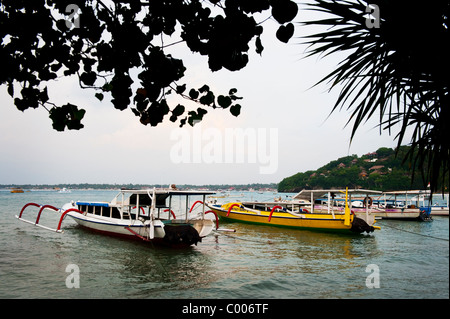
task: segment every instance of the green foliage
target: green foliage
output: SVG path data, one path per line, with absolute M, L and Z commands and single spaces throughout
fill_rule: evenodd
M 184 45 L 191 51 L 208 57 L 208 65 L 211 71 L 225 70 L 238 71 L 247 65 L 250 46 L 254 40 L 256 53 L 261 54 L 264 48 L 261 39 L 264 27 L 254 19 L 254 13 L 266 13 L 268 17 L 273 16 L 280 26 L 276 36 L 285 43 L 293 36 L 293 26 L 290 22 L 297 16 L 297 4 L 290 0 L 213 0 L 207 1 L 161 0 L 141 1 L 117 0 L 105 2 L 101 0 L 37 0 L 29 1 L 1 0 L 0 6 L 0 57 L 3 66 L 0 76 L 0 85 L 5 85 L 17 108 L 22 111 L 42 106 L 48 109 L 55 130 L 78 129 L 84 127 L 81 123 L 85 111 L 70 103 L 60 106 L 50 103 L 46 85 L 63 77 L 77 76 L 81 88 L 89 88 L 95 90 L 94 96 L 100 101 L 105 101 L 106 95 L 110 95 L 113 108 L 124 110 L 130 107 L 142 124 L 156 126 L 169 116 L 170 121 L 191 124 L 203 118 L 209 108 L 228 108 L 234 116 L 239 115 L 241 106 L 235 102 L 240 98 L 234 88 L 227 94 L 215 94 L 206 84 L 200 88 L 189 88 L 182 82 L 187 70 L 182 58 L 173 57 L 168 51 L 171 46 L 177 44 Z M 196 110 L 190 110 L 183 104 L 170 105 L 169 96 L 172 92 L 200 105 Z M 139 87 L 134 93 L 131 88 L 134 83 Z M 69 6 L 79 10 L 68 10 Z M 15 90 L 20 85 L 21 91 Z
M 309 171 L 302 173 L 298 173 L 294 175 L 283 179 L 278 186 L 278 191 L 283 192 L 295 192 L 305 189 L 351 188 L 361 188 L 388 191 L 414 189 L 422 189 L 428 185 L 420 180 L 412 181 L 412 172 L 408 164 L 404 164 L 401 159 L 410 151 L 410 147 L 402 146 L 396 150 L 389 148 L 380 148 L 373 154 L 369 154 L 359 157 L 355 155 L 343 157 L 332 161 L 315 171 Z

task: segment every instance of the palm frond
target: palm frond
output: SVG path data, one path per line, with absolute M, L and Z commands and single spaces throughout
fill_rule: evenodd
M 349 53 L 335 68 L 315 85 L 326 83 L 331 89 L 340 88 L 340 93 L 330 113 L 344 109 L 352 111 L 346 126 L 353 122 L 351 141 L 361 126 L 378 112 L 380 132 L 385 129 L 390 133 L 400 126 L 400 130 L 395 136 L 399 147 L 405 140 L 407 131 L 412 129 L 410 144 L 412 148 L 404 161 L 409 161 L 412 167 L 421 167 L 424 184 L 430 183 L 434 192 L 440 185 L 444 191 L 449 185 L 449 144 L 448 140 L 449 106 L 449 78 L 446 72 L 450 69 L 450 61 L 445 52 L 450 39 L 448 24 L 448 18 L 450 11 L 450 0 L 433 2 L 426 6 L 414 6 L 408 1 L 371 0 L 380 10 L 380 28 L 367 28 L 366 23 L 368 2 L 359 0 L 352 1 L 316 0 L 309 9 L 325 14 L 324 18 L 302 23 L 306 26 L 312 25 L 326 27 L 325 31 L 305 37 L 308 48 L 307 56 L 317 55 L 324 57 L 340 51 Z

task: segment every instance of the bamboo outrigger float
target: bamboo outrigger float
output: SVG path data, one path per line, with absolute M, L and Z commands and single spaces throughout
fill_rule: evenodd
M 369 233 L 381 228 L 374 226 L 375 220 L 367 211 L 367 215 L 358 217 L 352 211 L 349 205 L 349 194 L 353 193 L 347 189 L 344 191 L 337 190 L 323 191 L 306 191 L 296 199 L 305 199 L 306 195 L 311 200 L 312 206 L 305 206 L 304 202 L 295 201 L 287 202 L 239 202 L 229 203 L 222 205 L 208 205 L 209 208 L 224 220 L 234 221 L 276 226 L 281 226 L 294 228 L 346 232 L 350 232 L 361 233 L 365 232 Z M 335 212 L 331 206 L 329 212 L 318 212 L 314 211 L 314 199 L 328 192 L 343 192 L 345 195 L 345 209 L 342 211 Z
M 62 223 L 66 216 L 70 216 L 80 225 L 91 230 L 105 234 L 130 238 L 151 242 L 157 242 L 173 246 L 189 246 L 198 243 L 214 229 L 214 221 L 204 217 L 208 212 L 203 204 L 202 211 L 196 215 L 190 213 L 197 200 L 189 211 L 189 197 L 194 196 L 201 196 L 204 204 L 206 195 L 214 194 L 214 192 L 204 191 L 183 191 L 170 188 L 158 189 L 123 190 L 110 202 L 70 202 L 59 208 L 49 205 L 41 205 L 34 203 L 27 203 L 16 217 L 21 221 L 49 230 L 62 233 Z M 44 210 L 50 210 L 60 214 L 58 226 L 53 228 L 40 224 L 40 216 Z M 173 210 L 171 199 L 175 196 L 187 199 L 184 213 L 176 215 Z M 34 222 L 22 217 L 27 207 L 38 207 L 39 211 Z M 216 230 L 219 223 L 216 219 Z

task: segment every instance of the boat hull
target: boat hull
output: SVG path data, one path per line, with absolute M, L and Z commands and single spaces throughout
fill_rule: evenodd
M 136 234 L 137 234 L 143 237 L 149 237 L 149 231 L 148 233 L 149 226 L 145 225 L 141 222 L 134 224 L 133 223 L 137 221 L 113 220 L 109 220 L 90 214 L 81 215 L 83 214 L 72 213 L 74 214 L 69 214 L 79 225 L 92 230 L 113 235 L 117 235 L 123 237 L 137 237 Z M 154 238 L 163 238 L 165 234 L 162 228 L 159 224 L 154 226 Z M 130 229 L 134 232 L 130 232 L 129 228 Z
M 434 216 L 449 216 L 449 208 L 447 207 L 432 207 L 431 210 L 431 215 Z
M 181 221 L 169 220 L 164 221 L 160 220 L 154 220 L 154 227 L 153 238 L 150 234 L 150 221 L 143 222 L 139 220 L 124 220 L 111 218 L 107 218 L 88 213 L 80 214 L 75 212 L 67 214 L 71 217 L 81 226 L 87 229 L 104 234 L 114 236 L 131 239 L 142 240 L 150 242 L 161 243 L 171 246 L 189 246 L 198 242 L 212 231 L 214 224 L 211 220 L 194 220 L 187 223 Z

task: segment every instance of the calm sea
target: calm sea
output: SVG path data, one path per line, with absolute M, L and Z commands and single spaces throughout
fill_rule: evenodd
M 19 221 L 14 217 L 27 202 L 60 206 L 71 200 L 112 200 L 116 191 L 73 191 L 67 194 L 47 191 L 35 191 L 18 194 L 0 191 L 0 298 L 96 298 L 241 299 L 267 298 L 272 299 L 379 298 L 384 299 L 449 298 L 449 217 L 435 217 L 433 222 L 399 221 L 378 221 L 381 230 L 369 235 L 344 235 L 224 222 L 220 227 L 236 229 L 236 233 L 217 233 L 209 236 L 196 246 L 185 250 L 164 249 L 147 244 L 99 235 L 80 228 L 68 217 L 64 222 L 64 234 L 47 231 Z M 271 193 L 235 192 L 233 197 L 218 200 L 272 200 L 276 195 Z M 42 224 L 55 227 L 59 219 L 57 215 L 47 212 L 41 219 Z M 78 274 L 79 288 L 73 286 L 73 274 Z

